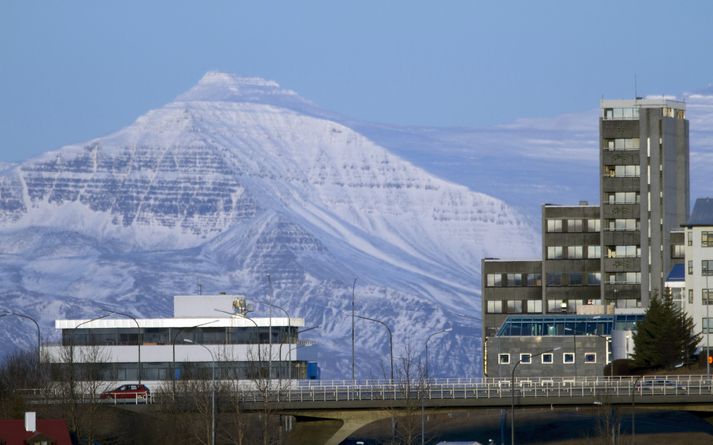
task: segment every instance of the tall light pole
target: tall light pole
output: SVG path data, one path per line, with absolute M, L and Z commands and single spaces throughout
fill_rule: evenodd
M 351 325 L 352 359 L 352 381 L 355 382 L 355 321 L 355 287 L 357 280 L 355 276 L 353 283 L 352 291 L 351 308 Z
M 208 322 L 202 323 L 194 326 L 188 327 L 183 327 L 178 329 L 172 338 L 172 381 L 172 389 L 174 398 L 175 398 L 176 374 L 176 363 L 175 356 L 176 352 L 175 350 L 176 344 L 176 340 L 179 334 L 183 331 L 187 329 L 193 329 L 209 324 L 217 322 L 219 320 L 213 320 Z
M 440 334 L 452 331 L 452 328 L 446 328 L 439 331 L 429 334 L 425 342 L 425 369 L 426 379 L 430 378 L 429 354 L 428 349 L 428 343 L 432 337 Z
M 137 343 L 138 353 L 137 362 L 138 370 L 137 368 L 138 376 L 138 383 L 141 384 L 142 377 L 141 366 L 141 347 L 142 341 L 141 328 L 137 319 L 133 316 L 129 314 L 111 310 L 106 308 L 102 307 L 102 310 L 111 314 L 123 316 L 129 318 L 133 320 L 137 327 Z
M 390 354 L 390 382 L 393 383 L 394 381 L 394 377 L 393 354 L 393 345 L 392 332 L 387 324 L 379 320 L 371 318 L 358 315 L 355 315 L 356 318 L 358 318 L 378 323 L 384 326 L 387 330 L 389 336 Z
M 425 342 L 425 375 L 427 380 L 429 377 L 429 362 L 428 345 L 429 341 L 433 336 L 452 331 L 452 328 L 447 328 L 430 334 L 427 338 Z M 421 400 L 421 445 L 425 445 L 425 418 L 424 397 L 422 393 Z
M 104 315 L 87 320 L 84 321 L 78 324 L 72 329 L 72 333 L 70 339 L 70 358 L 71 370 L 70 368 L 71 376 L 71 390 L 73 396 L 74 394 L 74 380 L 75 376 L 74 361 L 74 351 L 75 337 L 76 331 L 80 326 L 91 323 L 91 322 L 108 317 L 110 314 L 104 314 Z
M 272 348 L 272 309 L 268 310 L 269 322 L 268 334 L 269 338 L 269 348 L 268 381 L 268 386 L 272 379 L 272 357 L 273 353 Z M 269 285 L 269 291 L 268 298 L 271 302 L 273 299 L 273 287 L 270 274 L 267 274 L 267 277 Z
M 37 363 L 38 371 L 40 366 L 41 360 L 41 334 L 40 327 L 37 321 L 32 317 L 21 313 L 13 312 L 8 311 L 0 315 L 0 317 L 13 315 L 14 316 L 23 318 L 27 319 L 31 321 L 35 324 L 37 332 Z
M 215 361 L 216 363 L 215 357 L 212 351 L 202 343 L 195 343 L 189 339 L 184 339 L 184 343 L 196 344 L 204 348 L 210 355 L 212 362 L 211 361 L 212 378 L 211 409 L 211 445 L 215 445 L 216 438 L 215 431 L 216 428 L 215 421 Z
M 514 366 L 512 370 L 511 377 L 511 383 L 510 387 L 511 395 L 511 445 L 515 445 L 515 372 L 517 368 L 521 362 L 521 360 L 519 360 Z M 530 356 L 530 360 L 542 355 L 548 353 L 560 350 L 562 347 L 555 347 L 555 348 L 538 353 Z
M 268 306 L 273 307 L 277 309 L 282 311 L 286 315 L 288 322 L 288 344 L 291 337 L 291 319 L 289 314 L 286 309 L 276 304 L 267 302 L 262 302 Z M 288 381 L 291 381 L 291 359 L 289 364 L 288 362 Z M 280 342 L 279 351 L 279 355 L 281 361 L 282 359 L 281 349 L 282 347 L 282 342 Z

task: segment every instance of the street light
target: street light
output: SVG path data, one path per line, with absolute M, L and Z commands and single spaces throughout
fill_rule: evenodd
M 207 347 L 201 343 L 195 343 L 189 339 L 183 339 L 184 343 L 195 344 L 204 348 L 209 353 L 212 360 L 211 364 L 212 374 L 212 383 L 211 406 L 211 445 L 215 445 L 215 392 L 215 358 L 213 352 Z
M 9 311 L 4 313 L 0 314 L 0 318 L 1 317 L 12 315 L 30 320 L 35 324 L 37 331 L 37 366 L 39 370 L 41 360 L 41 334 L 40 327 L 37 321 L 33 317 L 23 314 Z
M 268 306 L 273 307 L 284 312 L 287 318 L 288 322 L 288 342 L 291 336 L 291 319 L 289 314 L 286 309 L 276 304 L 267 302 L 260 302 Z M 291 363 L 288 363 L 288 380 L 291 380 Z M 281 361 L 283 357 L 281 353 L 282 342 L 280 342 L 279 351 L 278 353 Z M 272 352 L 270 349 L 270 353 L 272 356 Z
M 425 371 L 426 379 L 430 378 L 429 377 L 429 362 L 428 345 L 429 341 L 433 336 L 452 331 L 452 328 L 447 328 L 430 334 L 427 338 L 425 342 L 425 358 L 426 362 Z M 424 396 L 422 393 L 421 398 L 421 445 L 425 445 L 425 429 Z
M 429 357 L 428 348 L 428 344 L 430 340 L 433 336 L 452 331 L 452 328 L 447 328 L 430 334 L 427 338 L 425 344 L 425 372 L 427 380 L 430 376 Z
M 218 320 L 214 320 L 189 327 L 185 327 L 179 328 L 173 336 L 172 341 L 172 387 L 174 399 L 175 399 L 176 383 L 176 363 L 175 359 L 176 349 L 175 351 L 176 344 L 176 340 L 179 334 L 183 331 L 187 329 L 193 329 L 209 324 L 217 322 Z
M 355 276 L 353 283 L 352 291 L 351 308 L 352 312 L 351 323 L 352 357 L 352 381 L 355 382 L 355 321 L 355 287 L 357 280 Z
M 137 327 L 137 343 L 138 353 L 137 362 L 138 370 L 137 368 L 138 376 L 138 383 L 141 384 L 141 378 L 142 374 L 141 369 L 141 347 L 142 341 L 141 328 L 136 318 L 129 314 L 111 310 L 106 308 L 102 307 L 102 310 L 111 314 L 120 315 L 129 318 L 133 320 Z
M 511 377 L 511 383 L 510 387 L 511 395 L 511 445 L 515 445 L 515 379 L 515 372 L 517 368 L 521 362 L 521 360 L 519 360 L 514 366 L 512 370 Z M 552 349 L 541 352 L 530 356 L 530 362 L 535 358 L 544 354 L 560 350 L 562 348 L 558 346 Z
M 371 318 L 358 315 L 355 315 L 356 318 L 358 318 L 378 323 L 382 325 L 386 328 L 389 335 L 390 353 L 390 371 L 391 383 L 393 383 L 394 379 L 393 353 L 393 345 L 392 332 L 387 324 L 379 320 Z

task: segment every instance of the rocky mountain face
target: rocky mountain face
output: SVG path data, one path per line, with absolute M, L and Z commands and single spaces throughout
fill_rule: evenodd
M 538 236 L 526 219 L 502 201 L 429 174 L 350 127 L 347 122 L 269 81 L 209 72 L 196 86 L 162 108 L 147 113 L 130 126 L 108 136 L 50 152 L 21 164 L 0 167 L 0 295 L 7 309 L 22 311 L 41 320 L 44 334 L 54 334 L 53 319 L 97 316 L 102 303 L 144 318 L 171 315 L 172 295 L 197 291 L 242 293 L 257 303 L 270 295 L 293 316 L 304 317 L 317 344 L 299 355 L 320 362 L 326 378 L 349 377 L 351 370 L 351 300 L 354 278 L 357 314 L 385 321 L 393 330 L 395 354 L 421 358 L 426 335 L 449 326 L 453 331 L 430 340 L 433 375 L 480 375 L 480 259 L 487 256 L 538 256 Z M 357 325 L 357 366 L 360 377 L 383 377 L 388 361 L 388 340 L 382 327 L 360 320 Z M 1 336 L 5 345 L 33 346 L 34 332 L 23 320 L 6 318 Z M 258 304 L 258 316 L 268 314 L 268 306 Z

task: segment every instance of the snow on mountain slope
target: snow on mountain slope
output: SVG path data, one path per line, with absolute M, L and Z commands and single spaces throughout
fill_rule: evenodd
M 593 108 L 584 112 L 568 113 L 550 118 L 530 119 L 523 118 L 512 123 L 485 128 L 441 128 L 405 127 L 341 120 L 376 142 L 391 149 L 395 154 L 445 178 L 506 201 L 523 212 L 535 227 L 539 226 L 540 206 L 544 203 L 572 204 L 584 200 L 598 204 L 598 108 Z M 685 101 L 690 127 L 690 142 L 691 198 L 713 195 L 713 183 L 708 179 L 713 168 L 713 86 L 698 91 L 679 95 Z
M 482 256 L 537 256 L 537 235 L 520 214 L 500 200 L 438 178 L 400 158 L 275 82 L 209 72 L 196 86 L 166 106 L 147 113 L 130 126 L 106 137 L 53 151 L 4 171 L 0 178 L 0 275 L 0 295 L 15 309 L 40 316 L 47 332 L 53 318 L 96 315 L 100 311 L 92 302 L 115 305 L 143 317 L 169 315 L 171 295 L 193 291 L 199 282 L 205 291 L 239 292 L 259 301 L 273 291 L 276 301 L 311 325 L 319 325 L 319 346 L 309 353 L 319 356 L 327 376 L 345 376 L 350 366 L 350 323 L 346 323 L 353 279 L 359 276 L 356 294 L 360 314 L 379 318 L 393 327 L 397 351 L 409 344 L 418 351 L 428 334 L 451 324 L 454 332 L 437 340 L 436 357 L 452 357 L 435 373 L 479 374 L 479 325 L 479 269 Z M 358 325 L 358 353 L 364 357 L 359 367 L 362 376 L 376 376 L 388 349 L 380 326 Z M 33 337 L 15 320 L 11 333 L 27 344 Z M 476 320 L 455 318 L 454 313 L 470 312 Z

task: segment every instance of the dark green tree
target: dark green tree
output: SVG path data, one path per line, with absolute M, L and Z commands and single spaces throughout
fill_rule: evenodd
M 633 356 L 635 367 L 642 369 L 673 368 L 676 364 L 685 363 L 693 353 L 701 338 L 699 334 L 693 334 L 694 324 L 692 318 L 676 306 L 669 296 L 660 297 L 654 296 L 643 320 L 637 324 L 633 337 L 635 348 L 635 352 Z

